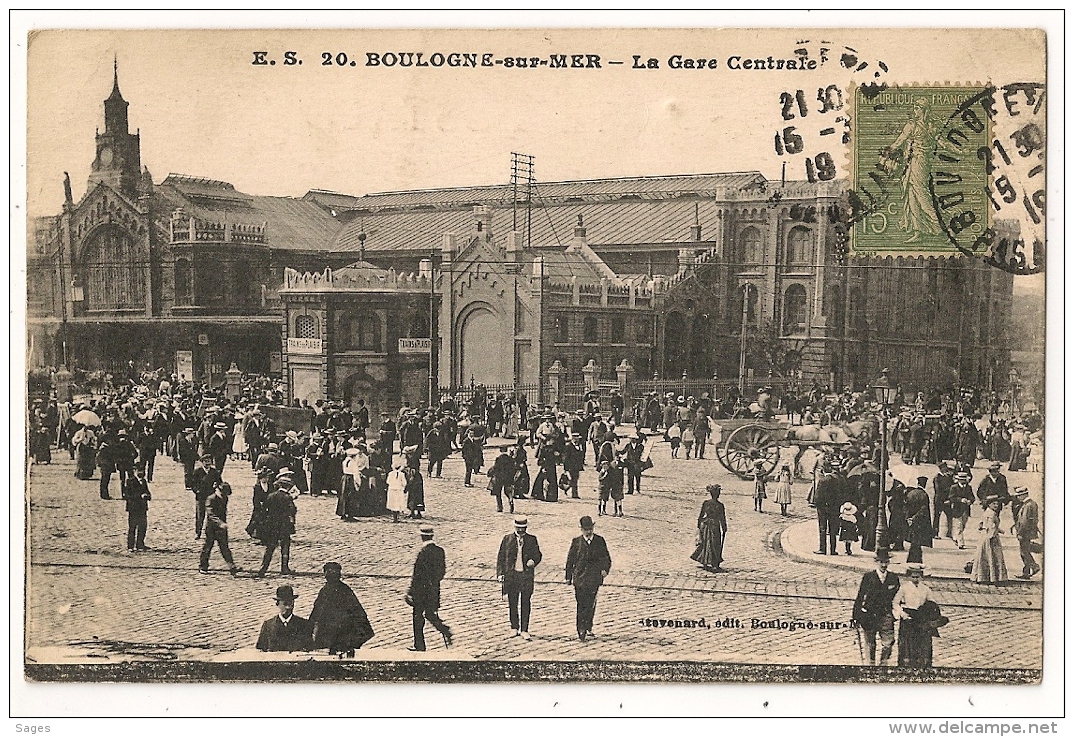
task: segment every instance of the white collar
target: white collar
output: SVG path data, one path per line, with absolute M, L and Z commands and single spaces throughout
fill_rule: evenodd
M 292 610 L 292 614 L 285 620 L 282 615 L 278 614 L 278 619 L 285 625 L 289 624 L 294 617 L 294 614 Z

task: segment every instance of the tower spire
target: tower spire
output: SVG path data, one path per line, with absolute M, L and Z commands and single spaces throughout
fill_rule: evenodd
M 119 87 L 118 80 L 118 55 L 114 54 L 114 69 L 113 88 L 108 99 L 111 100 L 123 100 Z

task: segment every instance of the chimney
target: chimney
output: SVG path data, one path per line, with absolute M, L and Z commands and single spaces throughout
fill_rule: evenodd
M 430 279 L 432 276 L 432 259 L 422 259 L 419 264 L 419 278 L 424 279 Z
M 443 263 L 447 263 L 453 260 L 456 250 L 456 235 L 453 233 L 447 233 L 443 235 L 441 251 L 442 255 L 441 258 Z
M 532 265 L 532 276 L 536 278 L 541 278 L 544 274 L 544 257 L 539 256 L 534 258 Z
M 583 216 L 579 213 L 577 219 L 577 223 L 573 230 L 573 237 L 566 251 L 571 252 L 581 250 L 586 244 L 586 229 L 584 225 Z
M 506 250 L 508 263 L 516 263 L 519 255 L 523 249 L 523 234 L 519 231 L 511 231 L 508 235 Z
M 491 221 L 492 215 L 491 210 L 488 206 L 480 205 L 473 208 L 473 213 L 475 221 L 475 231 L 480 234 L 483 234 L 485 241 L 491 241 Z
M 701 240 L 702 229 L 699 223 L 690 227 L 690 237 L 693 242 L 700 242 Z

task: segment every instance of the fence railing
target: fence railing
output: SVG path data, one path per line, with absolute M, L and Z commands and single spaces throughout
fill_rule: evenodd
M 539 394 L 539 385 L 534 382 L 522 384 L 491 384 L 483 385 L 487 398 L 501 394 L 508 398 L 512 398 L 523 395 L 530 404 L 537 404 Z M 466 404 L 474 397 L 478 385 L 468 385 L 459 387 L 439 387 L 440 396 L 446 393 Z

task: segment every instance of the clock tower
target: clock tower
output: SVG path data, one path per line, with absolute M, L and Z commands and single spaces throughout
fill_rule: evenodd
M 93 162 L 89 182 L 91 188 L 97 183 L 104 183 L 132 198 L 136 198 L 141 181 L 140 138 L 138 133 L 131 134 L 128 130 L 128 102 L 123 99 L 118 84 L 118 63 L 114 59 L 114 71 L 113 88 L 108 98 L 104 101 L 105 127 L 103 133 L 98 129 L 96 136 L 96 156 Z

